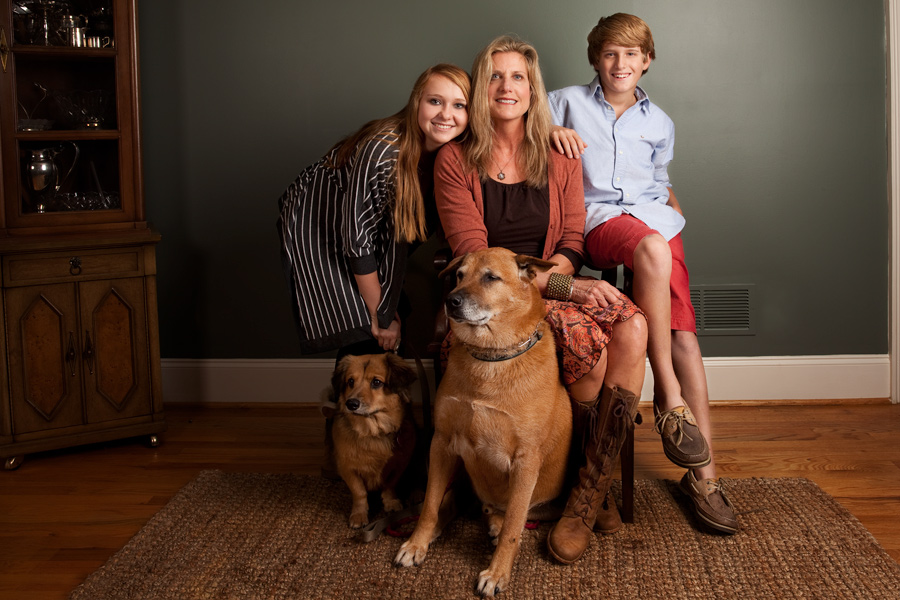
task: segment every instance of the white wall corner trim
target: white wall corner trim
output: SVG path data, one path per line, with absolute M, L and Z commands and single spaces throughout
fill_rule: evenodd
M 711 402 L 734 401 L 771 401 L 774 405 L 781 401 L 808 400 L 881 399 L 891 397 L 890 358 L 886 355 L 831 355 L 812 356 L 708 358 L 704 360 L 709 386 Z M 328 389 L 334 362 L 330 359 L 273 359 L 255 360 L 233 359 L 162 359 L 163 398 L 166 403 L 210 404 L 215 403 L 319 403 L 322 390 Z M 642 401 L 652 400 L 652 378 L 648 367 Z M 424 360 L 424 365 L 432 391 L 433 366 L 430 360 Z M 420 398 L 417 385 L 413 396 Z
M 890 292 L 890 320 L 891 392 L 890 396 L 893 403 L 900 403 L 900 0 L 887 0 L 886 5 L 887 64 L 888 92 L 889 163 L 890 225 L 890 261 L 889 266 Z

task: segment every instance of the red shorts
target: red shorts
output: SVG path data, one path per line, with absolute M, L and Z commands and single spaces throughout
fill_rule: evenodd
M 592 264 L 602 268 L 622 264 L 633 270 L 633 256 L 638 243 L 647 236 L 659 233 L 648 226 L 642 221 L 630 215 L 621 215 L 606 222 L 590 231 L 586 237 L 586 248 Z M 696 332 L 696 321 L 694 309 L 690 300 L 689 277 L 686 265 L 682 238 L 680 233 L 669 241 L 672 257 L 672 271 L 670 280 L 671 302 L 671 329 L 675 330 Z

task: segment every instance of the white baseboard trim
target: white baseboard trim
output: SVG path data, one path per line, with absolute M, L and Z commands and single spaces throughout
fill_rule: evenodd
M 709 358 L 704 360 L 711 402 L 738 401 L 786 401 L 864 399 L 886 399 L 892 394 L 889 355 L 831 355 L 815 356 Z M 210 404 L 217 403 L 319 403 L 321 391 L 329 386 L 333 359 L 162 359 L 163 399 L 167 403 Z M 652 376 L 648 367 L 642 401 L 652 400 Z M 426 359 L 423 363 L 433 392 L 433 371 L 431 361 Z M 417 386 L 413 393 L 418 400 L 420 396 Z

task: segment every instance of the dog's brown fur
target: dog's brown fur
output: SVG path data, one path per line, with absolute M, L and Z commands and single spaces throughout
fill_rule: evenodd
M 438 508 L 460 458 L 463 462 L 474 489 L 489 515 L 489 533 L 498 540 L 489 568 L 480 573 L 476 591 L 487 597 L 506 589 L 529 510 L 553 501 L 562 491 L 572 431 L 572 416 L 569 396 L 560 381 L 553 334 L 544 318 L 545 306 L 533 281 L 537 269 L 548 269 L 553 263 L 495 248 L 472 253 L 454 260 L 444 272 L 455 271 L 457 284 L 445 306 L 455 336 L 446 371 L 436 395 L 434 417 L 435 431 L 431 447 L 425 506 L 413 534 L 396 555 L 395 563 L 404 566 L 419 565 L 425 557 L 429 544 L 438 536 Z M 469 353 L 477 347 L 476 353 L 501 354 L 528 338 L 537 329 L 543 337 L 530 349 L 512 359 L 494 362 L 478 360 Z
M 335 460 L 338 472 L 350 489 L 353 500 L 349 524 L 356 529 L 368 524 L 368 491 L 380 491 L 385 510 L 389 512 L 400 510 L 403 506 L 397 496 L 396 487 L 411 459 L 415 442 L 415 424 L 411 414 L 409 388 L 416 378 L 415 372 L 394 354 L 346 356 L 339 363 L 333 375 L 332 381 L 337 407 L 333 425 L 333 439 Z

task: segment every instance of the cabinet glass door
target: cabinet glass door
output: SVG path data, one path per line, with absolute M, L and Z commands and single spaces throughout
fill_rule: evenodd
M 135 66 L 131 34 L 127 26 L 134 5 L 124 0 L 1 0 L 4 7 L 8 45 L 2 77 L 3 178 L 5 194 L 2 229 L 88 228 L 97 225 L 135 222 L 137 218 L 135 185 L 138 180 L 139 162 L 133 151 L 133 127 L 136 103 L 128 92 Z

